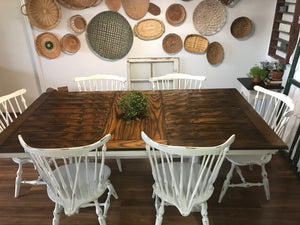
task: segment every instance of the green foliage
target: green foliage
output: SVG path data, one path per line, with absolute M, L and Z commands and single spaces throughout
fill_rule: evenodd
M 269 72 L 268 71 L 264 69 L 259 67 L 260 66 L 255 66 L 251 68 L 249 74 L 247 74 L 251 77 L 259 76 L 262 81 L 266 76 L 267 76 Z
M 275 71 L 282 72 L 285 70 L 286 66 L 286 65 L 278 61 L 279 62 L 274 62 L 273 70 Z
M 136 120 L 144 118 L 149 115 L 148 114 L 147 108 L 148 102 L 148 100 L 146 96 L 140 91 L 131 91 L 122 96 L 120 100 L 118 102 L 118 106 L 121 111 L 123 111 L 123 117 L 129 124 L 132 120 Z
M 266 60 L 267 61 L 264 61 L 260 62 L 262 68 L 266 70 L 272 71 L 272 70 L 280 72 L 283 72 L 285 69 L 286 67 L 287 66 L 279 61 L 274 61 L 270 62 Z

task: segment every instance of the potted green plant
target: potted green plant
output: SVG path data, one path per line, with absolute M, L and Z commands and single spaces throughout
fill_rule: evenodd
M 250 77 L 252 77 L 252 81 L 255 83 L 259 83 L 260 81 L 264 80 L 267 75 L 268 75 L 268 71 L 256 65 L 257 66 L 252 67 L 249 72 L 248 75 Z
M 281 62 L 278 61 L 273 63 L 272 75 L 272 79 L 275 80 L 281 80 L 285 69 L 286 67 L 286 65 Z
M 123 113 L 123 118 L 127 121 L 125 122 L 129 123 L 133 120 L 138 120 L 144 118 L 148 116 L 147 105 L 148 107 L 148 101 L 147 96 L 146 96 L 140 91 L 131 91 L 122 96 L 120 100 L 118 102 L 118 107 Z

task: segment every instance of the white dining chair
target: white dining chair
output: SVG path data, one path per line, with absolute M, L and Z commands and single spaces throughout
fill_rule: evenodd
M 93 75 L 85 77 L 75 77 L 74 80 L 77 84 L 79 92 L 88 91 L 120 91 L 127 90 L 127 82 L 126 78 L 115 75 L 99 74 L 95 74 L 97 75 Z M 122 167 L 120 158 L 116 158 L 117 165 L 120 172 L 122 172 Z
M 27 109 L 27 104 L 24 96 L 26 92 L 26 89 L 20 89 L 7 95 L 3 96 L 0 97 L 0 133 L 4 131 L 7 127 L 17 119 L 19 115 L 23 113 L 23 111 Z M 23 164 L 28 163 L 32 163 L 32 160 L 28 157 L 23 157 L 21 158 L 15 157 L 11 159 L 18 164 L 18 168 L 16 177 L 15 182 L 15 193 L 14 195 L 16 199 L 19 195 L 20 189 L 21 184 L 30 184 L 34 185 L 41 184 L 45 184 L 39 177 L 35 180 L 24 180 L 22 179 L 23 169 Z
M 188 216 L 192 211 L 200 211 L 202 216 L 202 225 L 209 225 L 209 222 L 207 208 L 207 201 L 213 193 L 214 189 L 213 185 L 218 175 L 221 166 L 229 149 L 235 138 L 234 134 L 226 141 L 220 145 L 212 147 L 191 147 L 164 145 L 158 143 L 152 140 L 142 131 L 141 135 L 146 145 L 146 151 L 148 155 L 152 170 L 152 174 L 154 179 L 153 190 L 153 195 L 155 196 L 156 220 L 155 225 L 161 225 L 164 212 L 164 206 L 171 205 L 175 206 L 183 216 Z
M 231 167 L 227 175 L 222 188 L 218 201 L 220 204 L 222 200 L 229 187 L 244 187 L 263 186 L 267 200 L 270 200 L 270 193 L 269 182 L 265 165 L 271 160 L 272 156 L 270 153 L 266 155 L 230 155 L 226 156 L 227 160 L 231 163 Z M 262 87 L 256 85 L 253 89 L 257 92 L 254 100 L 253 107 L 257 112 L 272 129 L 278 136 L 282 138 L 288 121 L 292 114 L 294 110 L 294 105 L 293 101 L 290 97 L 280 93 L 268 90 Z M 261 166 L 261 171 L 262 181 L 258 182 L 247 182 L 242 173 L 240 166 L 248 166 L 251 168 L 255 165 Z M 232 176 L 235 169 L 241 180 L 241 183 L 231 183 Z
M 149 80 L 152 85 L 153 90 L 166 90 L 185 89 L 201 89 L 203 83 L 206 79 L 206 77 L 204 76 L 197 76 L 181 73 L 172 73 L 170 74 L 169 74 L 157 77 L 153 77 L 149 79 Z
M 34 148 L 25 143 L 21 135 L 18 135 L 19 140 L 25 151 L 29 154 L 37 169 L 40 175 L 47 185 L 47 192 L 48 196 L 55 204 L 53 215 L 52 225 L 58 225 L 61 211 L 64 209 L 64 213 L 69 216 L 79 212 L 79 209 L 82 208 L 94 206 L 98 217 L 98 221 L 100 225 L 106 225 L 105 219 L 110 203 L 110 198 L 112 194 L 117 200 L 118 196 L 114 188 L 109 179 L 111 172 L 110 168 L 105 163 L 106 144 L 110 138 L 111 134 L 108 134 L 98 141 L 92 144 L 84 146 L 67 148 Z M 98 198 L 104 194 L 108 189 L 108 193 L 104 203 L 99 203 Z M 92 156 L 94 160 L 90 160 Z

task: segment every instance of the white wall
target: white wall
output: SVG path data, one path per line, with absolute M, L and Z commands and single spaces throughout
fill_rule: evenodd
M 40 88 L 44 91 L 47 87 L 69 86 L 69 90 L 75 90 L 75 84 L 72 77 L 89 75 L 100 73 L 116 74 L 127 78 L 126 58 L 141 57 L 180 57 L 180 71 L 196 75 L 205 75 L 207 78 L 203 88 L 239 88 L 239 84 L 236 78 L 247 76 L 250 67 L 266 58 L 272 26 L 276 0 L 242 0 L 233 8 L 226 7 L 227 15 L 227 21 L 223 28 L 217 33 L 207 37 L 210 42 L 217 41 L 221 43 L 224 49 L 224 61 L 220 64 L 214 67 L 208 63 L 205 54 L 193 54 L 182 49 L 178 54 L 167 54 L 162 47 L 162 39 L 169 33 L 176 33 L 180 35 L 183 41 L 187 34 L 198 33 L 193 25 L 192 17 L 194 9 L 201 1 L 197 0 L 192 1 L 172 0 L 151 0 L 161 7 L 161 13 L 158 17 L 147 13 L 144 18 L 154 18 L 161 19 L 165 25 L 165 32 L 159 39 L 147 41 L 134 37 L 133 45 L 129 53 L 122 59 L 114 61 L 104 60 L 92 53 L 86 42 L 85 33 L 77 35 L 81 42 L 81 48 L 78 53 L 71 55 L 63 53 L 57 58 L 52 60 L 42 57 L 38 57 L 37 64 L 33 63 L 35 50 L 31 46 L 29 31 L 27 31 L 19 9 L 18 0 L 12 1 L 0 0 L 1 32 L 1 38 L 5 37 L 5 40 L 1 40 L 0 67 L 0 94 L 19 86 L 30 87 L 35 90 L 29 93 L 32 100 L 37 95 L 39 87 L 32 79 L 38 73 L 43 83 Z M 60 24 L 55 28 L 49 31 L 61 38 L 68 33 L 73 33 L 69 27 L 68 20 L 72 15 L 81 14 L 88 22 L 97 14 L 108 9 L 103 0 L 99 6 L 82 10 L 73 10 L 62 7 L 62 18 Z M 250 37 L 242 40 L 235 39 L 230 32 L 231 23 L 239 16 L 247 16 L 253 21 L 254 29 Z M 173 3 L 181 3 L 185 8 L 188 16 L 181 26 L 170 26 L 165 19 L 165 12 L 168 6 Z M 138 21 L 128 17 L 122 8 L 118 11 L 126 18 L 133 27 Z M 33 26 L 34 37 L 43 32 Z M 37 67 L 40 60 L 42 70 Z

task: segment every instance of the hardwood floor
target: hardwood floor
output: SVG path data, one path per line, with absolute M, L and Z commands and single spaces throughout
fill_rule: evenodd
M 224 198 L 221 204 L 217 203 L 221 187 L 229 168 L 229 163 L 225 162 L 221 169 L 219 176 L 215 184 L 215 190 L 213 195 L 208 202 L 208 214 L 211 225 L 299 225 L 300 217 L 300 181 L 289 168 L 288 162 L 278 153 L 267 166 L 267 170 L 269 175 L 271 192 L 271 200 L 267 201 L 262 187 L 242 188 L 229 189 Z M 122 159 L 123 173 L 118 172 L 117 166 L 114 160 L 107 160 L 107 163 L 112 169 L 111 181 L 119 196 L 118 201 L 112 197 L 110 206 L 106 220 L 108 225 L 155 225 L 155 213 L 154 202 L 151 197 L 152 193 L 152 182 L 153 182 L 148 159 L 132 159 L 128 160 Z M 52 214 L 54 205 L 47 195 L 45 186 L 33 186 L 25 184 L 21 186 L 20 197 L 16 199 L 13 197 L 14 193 L 14 182 L 17 165 L 10 159 L 0 159 L 0 225 L 50 225 L 52 222 Z M 200 213 L 192 213 L 186 217 L 181 216 L 177 209 L 169 206 L 165 208 L 165 213 L 163 219 L 163 225 L 180 225 L 184 224 L 193 225 L 202 225 Z M 60 225 L 97 225 L 98 223 L 94 208 L 81 209 L 79 213 L 69 217 L 61 213 Z M 24 166 L 24 177 L 28 179 L 37 175 L 31 164 Z M 253 171 L 247 173 L 248 169 L 244 170 L 246 176 L 253 180 L 260 175 L 260 169 L 255 167 Z

